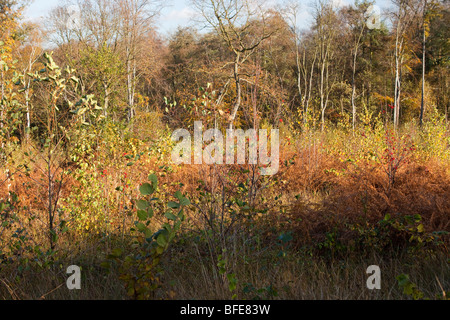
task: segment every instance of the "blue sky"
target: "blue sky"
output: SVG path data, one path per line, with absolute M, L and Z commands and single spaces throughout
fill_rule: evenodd
M 166 0 L 166 6 L 163 10 L 157 25 L 160 31 L 161 32 L 166 34 L 176 30 L 177 26 L 182 25 L 188 25 L 194 12 L 188 5 L 188 0 Z M 35 20 L 43 19 L 50 11 L 53 8 L 59 4 L 60 0 L 34 0 L 25 12 L 25 18 Z
M 185 26 L 193 24 L 191 17 L 192 18 L 195 12 L 189 5 L 189 0 L 167 0 L 167 7 L 163 9 L 162 13 L 157 24 L 160 32 L 164 34 L 168 34 L 176 30 L 177 26 Z M 34 0 L 25 12 L 26 19 L 39 20 L 46 16 L 52 8 L 59 4 L 59 0 Z M 299 0 L 303 8 L 303 12 L 299 17 L 298 21 L 301 28 L 306 27 L 310 22 L 310 16 L 307 11 L 311 0 Z M 390 0 L 376 0 L 376 3 L 384 10 L 390 2 Z M 332 0 L 339 4 L 348 4 L 353 2 L 355 0 Z M 278 0 L 268 0 L 268 2 L 274 2 Z

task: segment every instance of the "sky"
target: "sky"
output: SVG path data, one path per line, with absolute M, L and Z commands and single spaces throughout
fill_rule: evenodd
M 189 0 L 166 0 L 166 6 L 161 13 L 157 26 L 160 33 L 168 35 L 176 30 L 178 26 L 183 26 L 194 25 L 195 23 L 192 19 L 195 15 L 194 9 L 190 7 Z M 25 18 L 36 21 L 36 20 L 45 20 L 45 16 L 49 13 L 51 9 L 58 5 L 61 0 L 34 0 L 25 12 Z M 311 17 L 308 11 L 308 4 L 312 0 L 298 0 L 302 5 L 302 11 L 298 18 L 298 24 L 300 28 L 306 28 L 311 22 Z M 382 10 L 387 7 L 390 0 L 375 0 Z M 332 0 L 339 6 L 349 4 L 353 2 L 353 0 Z M 272 3 L 278 0 L 266 0 Z
M 185 26 L 191 23 L 191 18 L 195 12 L 188 5 L 189 0 L 166 0 L 166 7 L 164 8 L 157 24 L 160 32 L 164 34 L 168 34 L 176 30 L 179 25 Z M 45 17 L 51 10 L 53 8 L 57 6 L 60 0 L 34 0 L 25 12 L 25 19 L 36 20 L 45 19 Z

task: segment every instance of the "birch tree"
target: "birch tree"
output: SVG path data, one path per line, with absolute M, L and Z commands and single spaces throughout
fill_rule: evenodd
M 338 21 L 336 13 L 332 3 L 322 0 L 320 0 L 315 3 L 314 10 L 314 27 L 316 39 L 316 45 L 318 49 L 318 86 L 321 117 L 321 130 L 324 131 L 325 121 L 325 113 L 328 106 L 329 96 L 333 88 L 335 81 L 330 74 L 330 64 L 334 57 L 336 36 L 338 27 Z
M 406 33 L 413 23 L 416 17 L 416 13 L 414 0 L 393 0 L 394 4 L 397 8 L 396 12 L 393 13 L 393 21 L 395 42 L 394 45 L 394 79 L 394 113 L 393 117 L 394 127 L 398 129 L 399 123 L 399 119 L 401 104 L 401 92 L 402 70 L 404 59 L 406 45 Z

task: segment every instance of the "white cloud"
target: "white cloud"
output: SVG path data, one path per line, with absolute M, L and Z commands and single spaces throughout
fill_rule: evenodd
M 349 1 L 347 0 L 331 0 L 331 1 L 335 7 L 339 8 L 349 4 Z
M 180 9 L 175 9 L 169 12 L 165 18 L 166 19 L 170 21 L 176 20 L 174 21 L 179 22 L 181 21 L 179 20 L 184 20 L 184 21 L 188 20 L 192 18 L 196 15 L 196 12 L 192 9 L 188 7 L 184 7 L 183 9 L 179 10 Z

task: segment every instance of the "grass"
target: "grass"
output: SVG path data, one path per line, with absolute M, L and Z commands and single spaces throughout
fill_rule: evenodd
M 269 300 L 273 299 L 288 300 L 369 300 L 373 299 L 392 300 L 410 299 L 399 286 L 396 277 L 402 274 L 407 274 L 412 282 L 423 292 L 425 298 L 433 299 L 442 298 L 443 290 L 449 287 L 449 277 L 448 258 L 443 255 L 429 259 L 419 260 L 400 254 L 390 259 L 375 255 L 355 259 L 329 260 L 308 256 L 295 252 L 289 253 L 287 258 L 268 257 L 268 262 L 261 261 L 239 266 L 236 271 L 237 289 L 233 292 L 229 291 L 227 282 L 215 272 L 212 262 L 198 256 L 192 256 L 193 252 L 186 249 L 185 254 L 166 258 L 162 265 L 165 283 L 156 293 L 156 299 L 207 300 L 230 300 L 235 292 L 238 299 L 253 300 Z M 114 272 L 108 273 L 81 257 L 70 262 L 82 267 L 82 290 L 67 290 L 65 268 L 53 267 L 47 270 L 29 270 L 22 275 L 20 281 L 5 280 L 12 276 L 3 270 L 0 291 L 0 299 L 44 299 L 48 300 L 83 299 L 123 299 L 127 297 L 123 284 L 117 280 L 118 274 Z M 381 290 L 369 290 L 366 286 L 367 277 L 366 270 L 372 263 L 381 267 Z
M 0 284 L 0 299 L 129 299 L 118 265 L 113 265 L 108 272 L 102 265 L 114 248 L 121 248 L 127 253 L 134 253 L 132 228 L 136 219 L 135 201 L 139 196 L 139 187 L 153 171 L 158 177 L 159 186 L 152 228 L 156 231 L 166 220 L 163 215 L 174 191 L 180 190 L 191 199 L 186 221 L 160 262 L 160 288 L 154 291 L 155 299 L 231 299 L 235 294 L 238 299 L 410 299 L 395 277 L 406 273 L 426 299 L 441 298 L 449 290 L 448 240 L 450 205 L 450 169 L 449 132 L 443 123 L 418 130 L 415 126 L 407 126 L 395 136 L 395 146 L 408 143 L 414 147 L 395 172 L 395 181 L 390 185 L 391 178 L 381 157 L 386 147 L 386 127 L 364 127 L 354 134 L 341 129 L 319 132 L 298 133 L 292 128 L 281 128 L 280 171 L 273 177 L 255 177 L 250 166 L 172 166 L 167 160 L 170 156 L 170 144 L 167 136 L 150 142 L 112 130 L 87 155 L 87 160 L 70 172 L 61 192 L 62 198 L 56 224 L 64 221 L 68 231 L 60 232 L 55 253 L 48 250 L 48 228 L 45 209 L 46 195 L 45 183 L 40 187 L 29 178 L 40 181 L 39 164 L 29 163 L 29 172 L 16 172 L 10 180 L 0 177 L 0 202 L 7 203 L 9 190 L 18 195 L 18 201 L 13 206 L 2 210 Z M 68 291 L 65 285 L 67 267 L 73 264 L 82 267 L 82 290 Z M 367 290 L 368 265 L 380 265 L 382 281 L 381 290 Z M 12 156 L 16 164 L 25 161 L 20 147 Z M 114 139 L 117 134 L 127 139 Z

